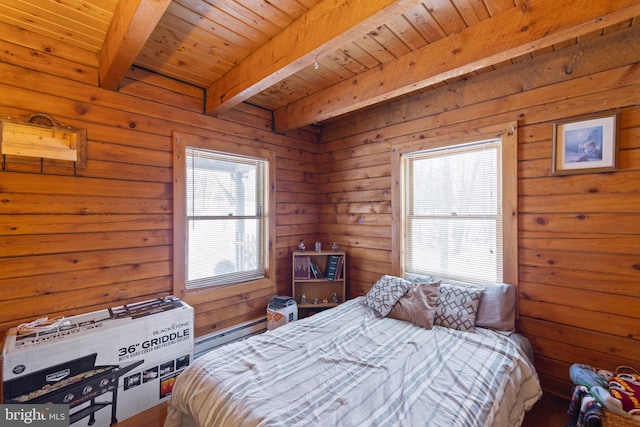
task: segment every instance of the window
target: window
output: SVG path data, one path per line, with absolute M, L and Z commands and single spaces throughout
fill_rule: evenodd
M 242 157 L 190 147 L 186 147 L 185 159 L 187 167 L 186 175 L 187 211 L 186 231 L 188 244 L 187 251 L 187 272 L 186 287 L 191 288 L 259 279 L 264 277 L 264 238 L 265 222 L 262 214 L 265 201 L 264 180 L 268 164 L 265 160 Z
M 483 281 L 502 282 L 502 228 L 501 195 L 500 140 L 492 140 L 474 144 L 410 153 L 404 156 L 405 168 L 405 213 L 404 233 L 406 237 L 404 245 L 406 273 L 425 274 L 454 279 L 478 279 Z
M 515 284 L 517 267 L 514 262 L 517 257 L 517 223 L 514 219 L 516 210 L 515 173 L 515 146 L 509 137 L 505 147 L 505 138 L 501 136 L 475 141 L 449 144 L 423 144 L 414 151 L 411 146 L 400 150 L 398 174 L 400 178 L 401 226 L 401 267 L 403 274 L 429 275 L 439 278 L 473 282 L 499 282 L 508 281 Z M 509 178 L 505 179 L 507 171 Z
M 174 236 L 175 271 L 174 280 L 180 284 L 174 287 L 186 291 L 254 281 L 268 277 L 270 257 L 269 252 L 269 239 L 272 220 L 270 216 L 270 175 L 274 169 L 275 156 L 269 151 L 227 146 L 218 142 L 202 144 L 201 138 L 193 138 L 194 142 L 207 147 L 191 145 L 174 136 L 176 151 L 174 169 Z M 234 149 L 235 154 L 226 150 Z

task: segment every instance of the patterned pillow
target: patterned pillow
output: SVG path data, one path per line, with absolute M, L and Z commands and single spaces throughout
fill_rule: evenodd
M 478 307 L 483 290 L 479 288 L 465 287 L 461 287 L 449 284 L 441 284 L 439 296 L 436 306 L 436 315 L 434 320 L 434 324 L 462 331 L 473 332 Z
M 411 282 L 395 276 L 385 275 L 376 282 L 365 296 L 362 303 L 372 309 L 379 316 L 385 317 L 391 310 L 396 303 L 407 291 L 411 285 Z

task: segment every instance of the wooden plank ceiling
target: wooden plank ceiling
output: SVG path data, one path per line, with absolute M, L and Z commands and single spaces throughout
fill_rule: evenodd
M 640 12 L 640 0 L 397 0 L 0 0 L 0 22 L 13 26 L 73 47 L 88 64 L 99 69 L 101 87 L 115 91 L 133 65 L 207 90 L 205 114 L 219 115 L 243 101 L 274 111 L 275 130 L 283 131 L 325 121 L 344 114 L 420 90 L 425 91 L 461 79 L 632 25 Z

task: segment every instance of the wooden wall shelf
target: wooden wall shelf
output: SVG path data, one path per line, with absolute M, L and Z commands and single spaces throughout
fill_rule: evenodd
M 74 162 L 76 167 L 81 168 L 86 167 L 86 129 L 76 128 L 58 123 L 48 115 L 37 113 L 21 117 L 10 117 L 0 120 L 0 155 L 5 156 L 18 156 L 69 161 Z

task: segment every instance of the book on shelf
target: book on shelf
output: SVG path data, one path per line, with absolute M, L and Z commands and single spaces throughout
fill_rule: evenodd
M 338 270 L 338 265 L 339 261 L 341 266 L 343 262 L 340 262 L 343 256 L 341 255 L 330 255 L 328 258 L 326 272 L 326 278 L 330 280 L 335 280 L 339 279 L 341 275 L 341 271 Z
M 324 276 L 322 271 L 318 265 L 312 261 L 311 260 L 310 265 L 311 273 L 313 278 L 318 279 L 323 278 Z
M 310 256 L 295 256 L 295 260 L 294 279 L 311 279 L 311 260 Z
M 336 275 L 335 279 L 342 279 L 343 275 L 343 262 L 344 258 L 343 256 L 339 256 L 336 269 Z

